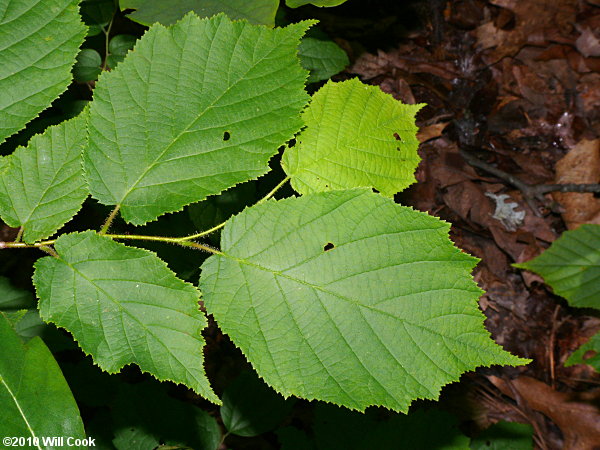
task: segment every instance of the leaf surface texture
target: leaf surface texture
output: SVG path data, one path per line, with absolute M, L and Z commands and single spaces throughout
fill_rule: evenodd
M 114 373 L 130 362 L 138 364 L 142 370 L 150 373 L 160 380 L 168 380 L 184 384 L 211 401 L 220 403 L 211 389 L 203 368 L 203 339 L 200 333 L 206 325 L 206 320 L 198 305 L 199 293 L 195 287 L 177 278 L 155 254 L 148 251 L 123 245 L 91 231 L 86 232 L 63 235 L 54 243 L 58 258 L 48 257 L 38 260 L 35 265 L 34 282 L 40 302 L 39 307 L 42 318 L 68 330 L 87 354 L 91 354 L 96 364 L 109 373 Z
M 72 79 L 71 70 L 87 30 L 82 22 L 78 12 L 78 0 L 0 0 L 0 62 L 0 140 L 0 144 L 8 137 L 21 129 L 32 119 L 49 106 L 51 102 L 65 90 Z
M 378 87 L 365 85 L 356 79 L 337 83 L 329 82 L 315 94 L 309 106 L 302 114 L 307 128 L 299 135 L 297 144 L 286 150 L 281 164 L 291 179 L 292 187 L 301 194 L 337 189 L 360 187 L 373 187 L 386 196 L 391 196 L 415 182 L 414 172 L 420 159 L 417 153 L 418 142 L 416 136 L 417 128 L 413 117 L 423 105 L 405 105 L 384 93 Z
M 283 394 L 322 400 L 361 410 L 370 405 L 381 405 L 397 411 L 406 411 L 412 399 L 437 397 L 442 386 L 458 379 L 461 373 L 479 366 L 495 364 L 518 364 L 524 361 L 505 352 L 491 340 L 483 325 L 483 316 L 476 301 L 481 293 L 470 274 L 477 260 L 454 247 L 448 237 L 449 224 L 425 214 L 394 204 L 392 200 L 362 189 L 334 191 L 269 202 L 247 209 L 229 221 L 221 235 L 222 255 L 212 255 L 202 266 L 201 284 L 206 307 L 267 383 Z
M 10 227 L 24 227 L 23 237 L 25 242 L 31 243 L 49 237 L 73 217 L 80 208 L 88 193 L 82 165 L 82 153 L 87 141 L 85 112 L 78 117 L 49 128 L 42 135 L 34 135 L 26 147 L 20 147 L 11 155 L 6 158 L 7 166 L 0 174 L 0 216 Z
M 242 21 L 233 23 L 223 15 L 204 20 L 190 13 L 173 27 L 153 26 L 114 71 L 101 75 L 95 91 L 89 120 L 90 144 L 84 159 L 92 195 L 104 204 L 119 206 L 126 221 L 139 225 L 240 183 L 261 176 L 269 170 L 268 161 L 301 126 L 300 112 L 307 100 L 304 85 L 306 74 L 295 55 L 300 38 L 312 22 L 305 22 L 278 29 L 254 26 Z

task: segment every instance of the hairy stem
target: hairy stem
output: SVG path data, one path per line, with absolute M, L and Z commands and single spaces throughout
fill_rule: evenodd
M 112 211 L 101 228 L 99 232 L 100 235 L 104 235 L 108 230 L 119 211 L 121 205 L 117 205 Z

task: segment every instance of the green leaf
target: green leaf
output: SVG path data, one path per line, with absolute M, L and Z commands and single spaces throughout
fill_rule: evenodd
M 469 446 L 469 439 L 460 432 L 456 418 L 445 412 L 436 409 L 426 410 L 418 410 L 405 415 L 396 414 L 385 420 L 377 420 L 376 411 L 368 411 L 366 415 L 342 409 L 331 405 L 319 405 L 316 409 L 314 430 L 317 443 L 317 449 L 328 450 L 334 448 L 349 450 L 380 449 L 409 449 L 444 450 L 457 449 L 467 450 Z
M 135 36 L 122 34 L 124 35 L 115 35 L 110 41 L 109 46 L 109 55 L 107 59 L 107 65 L 113 70 L 119 63 L 123 61 L 128 52 L 132 49 L 137 41 Z
M 310 72 L 307 82 L 312 83 L 327 79 L 343 70 L 349 64 L 349 60 L 346 52 L 339 47 L 335 42 L 306 37 L 301 41 L 298 51 L 298 55 L 300 59 L 302 66 Z
M 89 82 L 97 79 L 102 70 L 102 57 L 95 49 L 82 49 L 77 57 L 77 61 L 73 68 L 73 74 L 76 81 L 81 82 Z
M 487 429 L 471 441 L 470 449 L 475 450 L 530 450 L 534 448 L 533 439 L 533 429 L 531 425 L 518 423 L 504 422 L 498 422 Z
M 83 171 L 81 153 L 87 141 L 85 121 L 88 114 L 84 113 L 77 117 L 49 128 L 43 134 L 32 137 L 26 148 L 20 146 L 8 159 L 8 167 L 0 175 L 0 216 L 10 227 L 24 227 L 24 241 L 30 243 L 46 238 L 54 233 L 75 215 L 80 208 L 88 193 Z
M 189 403 L 185 403 L 168 396 L 163 386 L 146 382 L 141 384 L 131 385 L 122 385 L 116 402 L 113 409 L 113 420 L 115 424 L 115 437 L 112 442 L 118 450 L 146 450 L 156 448 L 161 443 L 177 447 L 190 445 L 194 450 L 217 450 L 221 439 L 221 432 L 215 419 L 205 411 Z
M 134 8 L 135 12 L 128 14 L 128 18 L 144 25 L 150 25 L 155 22 L 159 22 L 164 25 L 171 25 L 180 19 L 189 12 L 194 11 L 199 17 L 209 17 L 223 12 L 232 19 L 245 19 L 254 24 L 274 26 L 275 16 L 280 0 L 172 0 L 168 2 L 161 0 L 120 0 L 121 11 Z
M 92 194 L 103 204 L 118 205 L 125 220 L 138 225 L 224 190 L 238 183 L 258 177 L 269 170 L 268 161 L 301 126 L 300 112 L 308 98 L 303 88 L 306 73 L 300 66 L 295 54 L 300 38 L 312 21 L 277 29 L 253 26 L 245 22 L 232 22 L 222 15 L 209 19 L 199 19 L 191 13 L 170 29 L 157 24 L 148 31 L 125 60 L 113 71 L 101 75 L 96 87 L 90 113 L 90 143 L 85 163 Z
M 13 286 L 8 278 L 0 276 L 0 310 L 26 309 L 35 305 L 33 295 L 28 291 Z
M 281 165 L 290 177 L 293 188 L 301 194 L 337 189 L 360 187 L 373 187 L 386 196 L 391 196 L 415 182 L 414 172 L 420 159 L 417 153 L 418 142 L 416 135 L 415 114 L 424 105 L 405 105 L 384 93 L 378 87 L 365 85 L 356 79 L 337 83 L 329 82 L 315 94 L 309 106 L 302 114 L 307 128 L 299 135 L 297 144 L 285 151 Z
M 222 420 L 229 433 L 241 436 L 256 436 L 273 429 L 280 423 L 290 410 L 293 404 L 285 399 L 270 388 L 252 372 L 243 372 L 223 393 L 221 412 Z
M 27 344 L 23 344 L 4 315 L 0 312 L 0 341 L 2 345 L 0 356 L 0 425 L 0 436 L 9 437 L 40 438 L 40 448 L 55 448 L 48 445 L 42 445 L 42 437 L 65 436 L 81 439 L 86 437 L 77 406 L 58 365 L 50 352 L 41 339 L 35 337 Z
M 581 226 L 575 230 L 567 231 L 539 256 L 527 262 L 513 265 L 518 268 L 529 270 L 542 276 L 545 282 L 553 288 L 555 294 L 566 298 L 570 305 L 576 307 L 591 307 L 600 309 L 600 225 L 587 224 Z
M 346 2 L 348 0 L 286 0 L 286 5 L 292 8 L 296 8 L 304 5 L 311 4 L 320 7 L 331 7 L 340 5 Z
M 593 336 L 592 336 L 588 342 L 581 346 L 569 357 L 565 363 L 565 366 L 571 366 L 577 364 L 587 364 L 593 367 L 596 371 L 600 372 L 600 332 Z
M 221 235 L 222 254 L 212 256 L 202 265 L 201 286 L 206 307 L 266 382 L 284 395 L 323 400 L 361 410 L 370 405 L 381 405 L 397 411 L 406 411 L 412 400 L 419 398 L 437 398 L 441 387 L 458 379 L 461 373 L 483 365 L 500 364 L 518 364 L 526 362 L 505 352 L 491 340 L 483 325 L 484 317 L 476 301 L 481 293 L 470 274 L 477 260 L 454 247 L 448 237 L 449 225 L 426 214 L 394 204 L 392 200 L 362 189 L 333 191 L 265 203 L 245 210 L 227 223 Z
M 78 0 L 0 0 L 0 62 L 0 143 L 23 127 L 43 110 L 66 89 L 71 80 L 71 70 L 86 33 L 86 28 L 81 21 L 78 11 Z
M 206 319 L 198 306 L 199 294 L 195 287 L 178 279 L 154 253 L 114 242 L 109 238 L 88 232 L 61 235 L 54 245 L 59 258 L 47 257 L 37 260 L 33 277 L 39 300 L 41 318 L 69 330 L 86 354 L 91 354 L 96 364 L 109 373 L 117 373 L 125 364 L 134 363 L 160 380 L 168 380 L 184 384 L 211 401 L 221 403 L 210 387 L 203 368 L 203 339 L 200 332 L 206 325 Z

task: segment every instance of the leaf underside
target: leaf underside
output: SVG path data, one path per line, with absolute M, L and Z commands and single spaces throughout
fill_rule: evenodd
M 377 189 L 382 195 L 391 196 L 415 182 L 414 172 L 420 159 L 417 153 L 418 143 L 416 136 L 415 114 L 424 105 L 405 105 L 384 93 L 378 87 L 365 85 L 355 78 L 341 83 L 329 82 L 315 94 L 309 106 L 302 114 L 307 128 L 299 135 L 296 146 L 287 149 L 282 160 L 282 166 L 291 179 L 292 187 L 301 194 L 337 189 L 345 189 L 357 187 L 371 187 Z
M 23 240 L 30 243 L 49 237 L 76 214 L 88 194 L 87 185 L 84 177 L 82 163 L 82 152 L 87 142 L 85 112 L 78 117 L 49 128 L 43 134 L 34 136 L 25 147 L 20 147 L 11 155 L 6 158 L 7 166 L 0 174 L 0 216 L 10 227 L 23 227 L 24 231 Z
M 77 405 L 56 361 L 42 340 L 38 336 L 25 345 L 11 327 L 4 314 L 0 313 L 0 341 L 2 345 L 2 356 L 0 360 L 0 419 L 0 434 L 4 437 L 22 437 L 26 438 L 52 436 L 68 436 L 78 439 L 86 438 Z
M 72 79 L 71 70 L 86 32 L 78 12 L 78 0 L 0 0 L 0 62 L 0 140 L 0 144 L 8 137 L 21 129 L 32 119 L 49 106 L 51 102 L 65 90 Z
M 200 283 L 206 307 L 267 383 L 283 394 L 322 400 L 361 410 L 371 405 L 379 405 L 405 412 L 413 399 L 437 397 L 442 386 L 459 378 L 460 374 L 478 366 L 496 364 L 518 364 L 525 361 L 505 352 L 491 340 L 483 325 L 484 316 L 478 308 L 477 300 L 481 292 L 469 274 L 477 260 L 455 248 L 448 238 L 449 224 L 425 214 L 394 204 L 392 200 L 362 189 L 334 191 L 269 202 L 247 209 L 229 221 L 222 232 L 221 247 L 224 254 L 211 256 L 203 265 Z
M 139 225 L 220 192 L 241 182 L 256 178 L 269 170 L 268 161 L 301 126 L 300 112 L 307 101 L 304 85 L 306 75 L 295 55 L 300 38 L 313 22 L 304 22 L 279 29 L 253 26 L 245 22 L 232 22 L 223 15 L 204 20 L 190 13 L 173 27 L 153 26 L 115 70 L 101 75 L 94 93 L 89 122 L 89 147 L 84 159 L 92 195 L 103 204 L 119 206 L 123 217 L 128 222 Z
M 575 230 L 567 231 L 539 256 L 532 260 L 524 263 L 515 264 L 513 266 L 534 272 L 542 276 L 547 284 L 551 286 L 556 294 L 565 298 L 572 307 L 591 307 L 600 309 L 600 225 L 587 224 L 581 226 Z
M 184 16 L 187 12 L 194 11 L 199 17 L 210 17 L 219 13 L 224 13 L 232 19 L 245 19 L 252 23 L 273 26 L 277 9 L 279 4 L 279 0 L 171 0 L 167 2 L 163 0 L 119 0 L 121 10 L 136 9 L 126 17 L 144 25 L 150 25 L 156 22 L 166 25 L 171 25 Z
M 59 258 L 45 257 L 35 263 L 34 282 L 39 299 L 39 310 L 42 318 L 68 330 L 87 354 L 91 354 L 96 364 L 112 374 L 131 362 L 138 364 L 142 370 L 150 373 L 160 380 L 168 380 L 184 384 L 211 401 L 221 403 L 210 387 L 203 368 L 203 339 L 200 333 L 206 325 L 206 320 L 198 305 L 199 293 L 193 286 L 178 279 L 156 255 L 148 251 L 123 245 L 90 231 L 63 235 L 54 244 Z

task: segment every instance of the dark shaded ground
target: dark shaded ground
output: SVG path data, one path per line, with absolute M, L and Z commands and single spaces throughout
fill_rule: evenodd
M 479 304 L 488 318 L 486 324 L 496 341 L 515 354 L 534 359 L 527 367 L 486 369 L 464 377 L 462 383 L 445 390 L 445 406 L 460 412 L 466 426 L 474 430 L 503 419 L 533 424 L 538 448 L 594 448 L 600 445 L 600 376 L 587 366 L 562 367 L 569 354 L 600 327 L 600 321 L 594 311 L 571 308 L 542 283 L 540 277 L 512 268 L 511 263 L 526 261 L 540 253 L 565 230 L 583 223 L 600 223 L 600 200 L 592 194 L 556 193 L 536 199 L 526 186 L 553 183 L 600 183 L 600 2 L 596 0 L 462 0 L 454 1 L 433 0 L 386 7 L 386 2 L 374 2 L 371 19 L 347 18 L 360 3 L 351 1 L 342 8 L 310 11 L 350 54 L 354 62 L 341 78 L 357 76 L 408 103 L 428 103 L 419 116 L 422 162 L 417 173 L 418 182 L 397 199 L 453 223 L 452 237 L 459 247 L 482 259 L 473 276 L 486 293 Z M 526 184 L 516 190 L 513 177 Z M 509 204 L 497 213 L 496 202 Z

